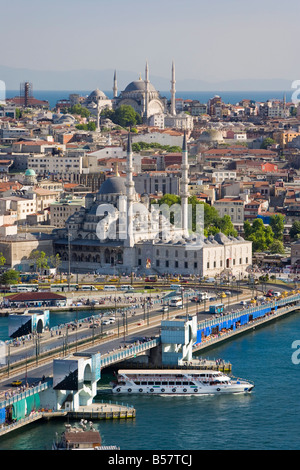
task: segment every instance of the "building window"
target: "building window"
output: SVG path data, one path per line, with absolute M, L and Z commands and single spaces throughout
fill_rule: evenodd
M 209 269 L 210 265 L 209 261 L 208 263 L 207 261 L 207 269 Z
M 175 268 L 178 268 L 178 261 L 175 261 Z
M 160 260 L 156 260 L 156 265 L 158 268 L 160 264 Z
M 184 264 L 184 268 L 186 268 L 187 270 L 188 266 L 188 262 L 185 262 Z

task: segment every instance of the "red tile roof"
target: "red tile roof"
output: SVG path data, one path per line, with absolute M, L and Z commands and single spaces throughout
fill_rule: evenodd
M 61 300 L 65 300 L 67 298 L 63 296 L 55 293 L 49 292 L 27 292 L 25 293 L 19 293 L 10 295 L 5 298 L 9 301 L 16 302 L 37 301 Z

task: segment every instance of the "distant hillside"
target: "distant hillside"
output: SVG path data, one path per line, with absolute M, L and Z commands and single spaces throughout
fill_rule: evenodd
M 0 80 L 4 81 L 8 90 L 14 90 L 19 89 L 20 83 L 26 81 L 33 82 L 33 90 L 92 90 L 98 88 L 102 90 L 112 90 L 114 69 L 98 70 L 83 70 L 61 71 L 50 70 L 46 71 L 21 68 L 13 68 L 0 65 Z M 233 80 L 214 82 L 207 82 L 199 79 L 188 78 L 184 79 L 177 79 L 175 88 L 179 91 L 209 91 L 217 89 L 221 91 L 258 90 L 264 91 L 283 90 L 287 90 L 291 88 L 292 81 L 284 79 L 274 79 L 270 80 L 262 79 L 251 79 Z M 129 71 L 117 71 L 118 91 L 122 91 L 126 86 L 130 82 L 138 79 L 138 73 Z M 170 77 L 166 78 L 153 75 L 150 72 L 150 80 L 157 90 L 170 90 Z

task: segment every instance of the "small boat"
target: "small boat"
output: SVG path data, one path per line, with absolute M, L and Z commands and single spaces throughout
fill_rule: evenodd
M 56 438 L 52 445 L 52 450 L 119 450 L 119 448 L 115 446 L 102 446 L 101 437 L 99 431 L 95 430 L 92 422 L 89 422 L 89 430 L 87 427 L 87 421 L 82 419 L 80 422 L 80 427 L 74 426 L 69 425 L 71 424 L 65 424 L 65 430 L 59 438 L 56 432 Z
M 116 394 L 142 394 L 177 395 L 195 395 L 212 394 L 235 393 L 249 393 L 254 388 L 254 384 L 245 380 L 226 375 L 222 372 L 213 370 L 186 369 L 166 369 L 146 370 L 119 370 L 117 376 L 117 381 L 112 383 L 112 392 Z

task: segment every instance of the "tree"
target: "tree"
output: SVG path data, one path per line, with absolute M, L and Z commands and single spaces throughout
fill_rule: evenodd
M 91 121 L 86 124 L 77 124 L 75 127 L 80 130 L 93 131 L 97 130 L 96 129 L 96 123 L 93 121 Z
M 54 255 L 56 256 L 52 255 L 50 257 L 50 265 L 54 267 L 57 271 L 58 269 L 61 264 L 61 258 L 59 254 Z
M 268 250 L 274 239 L 274 234 L 270 226 L 265 227 L 263 223 L 262 219 L 255 219 L 253 222 L 252 227 L 249 221 L 245 221 L 244 226 L 244 234 L 246 240 L 252 241 L 252 245 L 253 251 L 264 251 Z
M 44 251 L 39 252 L 38 250 L 33 250 L 29 257 L 29 258 L 34 260 L 36 269 L 38 269 L 41 273 L 43 269 L 47 269 L 49 268 L 48 263 L 48 259 Z
M 2 252 L 0 252 L 0 267 L 4 266 L 6 262 L 6 258 L 4 257 Z
M 20 277 L 18 272 L 12 269 L 10 269 L 3 273 L 0 278 L 2 284 L 8 285 L 9 284 L 14 284 L 18 283 Z
M 68 110 L 70 114 L 76 114 L 81 116 L 82 117 L 89 117 L 91 113 L 90 112 L 87 108 L 84 107 L 79 104 L 75 104 L 70 108 Z
M 283 215 L 281 214 L 277 214 L 270 217 L 270 227 L 271 227 L 274 234 L 274 238 L 278 240 L 283 240 L 284 220 L 285 220 Z
M 284 247 L 283 242 L 277 239 L 275 239 L 272 243 L 269 248 L 269 251 L 273 254 L 285 254 L 285 250 Z
M 266 149 L 270 146 L 274 144 L 275 144 L 275 140 L 271 138 L 265 138 L 262 143 L 260 148 L 262 149 Z
M 292 239 L 296 239 L 299 238 L 300 234 L 300 221 L 295 220 L 293 223 L 291 228 L 289 234 Z
M 106 109 L 101 112 L 101 117 L 108 118 L 114 123 L 123 127 L 134 127 L 142 122 L 140 115 L 136 112 L 132 106 L 128 105 L 122 105 L 115 110 L 116 111 Z
M 229 215 L 224 215 L 223 217 L 216 221 L 216 226 L 220 229 L 220 233 L 221 232 L 228 236 L 230 235 L 231 236 L 237 237 L 238 233 L 237 232 L 234 228 L 233 224 Z

